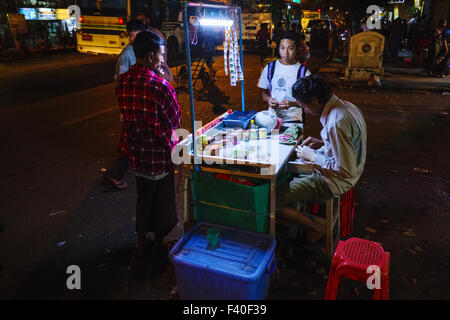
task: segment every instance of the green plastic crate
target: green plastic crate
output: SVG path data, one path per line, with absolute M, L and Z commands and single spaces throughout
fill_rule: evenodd
M 194 206 L 194 217 L 196 221 L 204 221 L 221 225 L 229 226 L 256 232 L 265 233 L 269 232 L 269 207 L 270 183 L 266 180 L 248 179 L 258 184 L 252 187 L 231 182 L 216 178 L 214 174 L 203 172 L 192 172 L 192 183 Z

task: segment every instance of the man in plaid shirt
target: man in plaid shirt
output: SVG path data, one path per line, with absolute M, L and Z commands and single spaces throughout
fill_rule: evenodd
M 129 160 L 130 165 L 135 174 L 137 187 L 136 231 L 138 235 L 137 252 L 138 257 L 144 257 L 148 248 L 145 235 L 150 232 L 154 232 L 154 240 L 151 256 L 154 263 L 165 261 L 167 257 L 167 250 L 163 245 L 163 239 L 175 226 L 178 221 L 175 206 L 175 195 L 173 169 L 173 164 L 171 160 L 171 151 L 177 142 L 171 139 L 173 131 L 177 128 L 180 122 L 181 112 L 176 96 L 175 91 L 169 82 L 160 77 L 161 66 L 164 61 L 165 44 L 163 40 L 155 34 L 149 31 L 142 31 L 137 36 L 134 43 L 134 50 L 136 57 L 136 64 L 125 73 L 119 76 L 116 85 L 116 93 L 123 121 L 119 146 L 121 151 Z

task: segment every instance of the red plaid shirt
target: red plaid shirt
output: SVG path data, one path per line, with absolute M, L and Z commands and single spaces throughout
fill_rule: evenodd
M 165 80 L 146 67 L 136 64 L 125 73 L 119 76 L 116 85 L 116 93 L 123 121 L 119 146 L 122 153 L 127 156 L 134 171 L 141 172 L 153 176 L 168 172 L 174 168 L 171 158 L 171 151 L 177 142 L 171 140 L 173 130 L 177 128 L 180 122 L 181 112 L 174 88 Z

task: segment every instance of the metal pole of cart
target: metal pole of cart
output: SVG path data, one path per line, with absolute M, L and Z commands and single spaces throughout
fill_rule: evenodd
M 242 8 L 238 7 L 239 21 L 239 34 L 240 54 L 240 59 L 242 74 L 244 74 L 243 54 L 242 34 L 242 14 L 241 9 Z M 245 110 L 245 95 L 244 84 L 244 80 L 242 80 L 241 83 L 241 93 L 242 109 L 243 113 Z
M 185 33 L 186 41 L 185 40 L 186 46 L 186 60 L 188 76 L 189 84 L 190 101 L 190 105 L 192 125 L 192 150 L 194 158 L 195 170 L 199 171 L 200 169 L 197 163 L 197 154 L 195 126 L 195 119 L 194 102 L 193 87 L 191 69 L 191 65 L 190 42 L 190 37 L 188 25 L 189 23 L 188 19 L 187 10 L 189 3 L 185 3 L 185 6 L 183 12 L 183 21 Z
M 186 60 L 188 75 L 189 82 L 190 104 L 191 113 L 192 129 L 192 150 L 194 158 L 195 170 L 200 172 L 200 167 L 197 160 L 197 152 L 196 143 L 197 145 L 195 130 L 195 119 L 194 100 L 191 67 L 190 40 L 189 30 L 188 25 L 189 24 L 187 10 L 188 7 L 193 6 L 216 8 L 227 8 L 219 5 L 209 5 L 189 3 L 185 3 L 183 14 L 184 27 L 186 39 Z M 243 60 L 242 30 L 242 16 L 241 9 L 242 8 L 238 7 L 239 21 L 239 39 L 241 62 L 241 68 L 242 72 L 244 71 Z M 242 111 L 245 111 L 245 92 L 244 81 L 241 81 L 241 89 Z

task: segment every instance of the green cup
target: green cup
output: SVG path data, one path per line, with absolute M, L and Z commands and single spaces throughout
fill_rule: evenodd
M 220 232 L 220 230 L 216 228 L 209 228 L 207 231 L 207 238 L 209 241 L 209 245 L 207 246 L 212 248 L 217 246 L 219 238 Z

